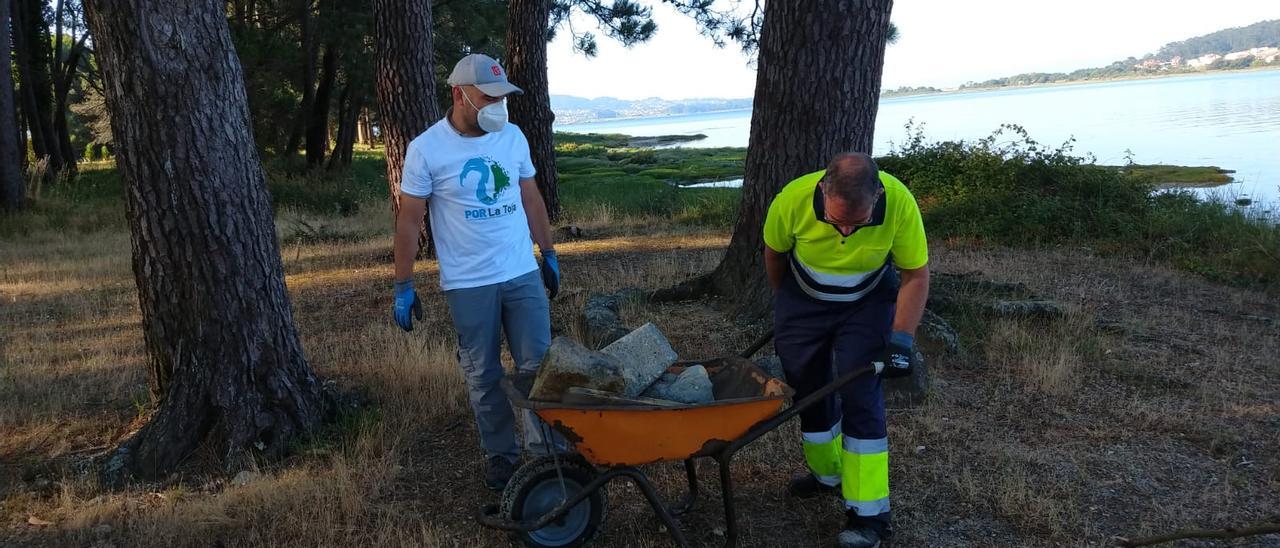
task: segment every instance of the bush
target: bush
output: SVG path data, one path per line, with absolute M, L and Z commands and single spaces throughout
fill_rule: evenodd
M 909 124 L 907 142 L 876 161 L 882 169 L 904 180 L 918 200 L 930 237 L 1013 245 L 1080 245 L 1168 262 L 1218 280 L 1273 285 L 1280 283 L 1280 227 L 1274 221 L 1218 200 L 1202 200 L 1187 192 L 1153 192 L 1150 175 L 1095 165 L 1092 158 L 1072 155 L 1071 141 L 1052 149 L 1033 141 L 1021 127 L 1006 125 L 988 137 L 974 142 L 960 141 L 927 142 L 920 127 Z

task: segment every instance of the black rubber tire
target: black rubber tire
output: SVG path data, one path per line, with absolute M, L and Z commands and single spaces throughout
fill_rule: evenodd
M 503 492 L 499 511 L 502 516 L 517 521 L 536 519 L 541 516 L 522 516 L 528 498 L 540 485 L 548 484 L 558 490 L 562 473 L 570 496 L 575 495 L 577 491 L 595 478 L 597 474 L 596 470 L 580 456 L 575 454 L 562 454 L 558 456 L 561 470 L 557 472 L 555 459 L 550 456 L 539 457 L 522 465 L 511 478 Z M 585 526 L 573 538 L 549 544 L 540 539 L 538 531 L 518 534 L 524 545 L 531 548 L 574 548 L 587 545 L 605 519 L 607 512 L 607 499 L 603 488 L 592 493 L 570 512 L 571 514 L 583 505 L 587 505 Z

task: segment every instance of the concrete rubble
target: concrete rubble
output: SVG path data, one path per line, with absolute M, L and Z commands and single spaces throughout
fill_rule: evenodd
M 656 326 L 651 323 L 647 323 L 641 327 L 603 348 L 601 353 L 614 359 L 622 364 L 621 373 L 624 385 L 621 394 L 627 397 L 637 397 L 678 360 L 678 356 L 666 338 Z
M 701 365 L 693 365 L 678 374 L 673 372 L 665 373 L 647 390 L 642 395 L 646 397 L 679 402 L 687 404 L 707 403 L 715 400 L 712 382 L 705 367 Z
M 592 351 L 576 341 L 565 337 L 555 337 L 528 392 L 531 400 L 591 405 L 634 405 L 667 406 L 714 402 L 716 398 L 710 373 L 705 365 L 673 366 L 679 357 L 666 338 L 655 325 L 648 323 L 597 351 Z
M 568 389 L 572 387 L 590 388 L 616 394 L 624 389 L 625 383 L 622 373 L 623 364 L 614 357 L 598 352 L 591 351 L 572 339 L 563 336 L 553 339 L 551 346 L 545 356 L 529 394 L 530 399 L 542 401 L 561 401 Z

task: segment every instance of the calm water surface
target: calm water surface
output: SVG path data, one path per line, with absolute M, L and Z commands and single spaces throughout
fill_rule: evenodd
M 911 120 L 922 124 L 929 140 L 977 139 L 988 135 L 1004 123 L 1020 124 L 1040 143 L 1056 145 L 1074 137 L 1076 154 L 1093 154 L 1101 164 L 1123 164 L 1129 150 L 1135 162 L 1189 165 L 1213 165 L 1235 170 L 1236 183 L 1205 192 L 1233 198 L 1248 197 L 1269 208 L 1280 201 L 1280 70 L 1235 73 L 1221 73 L 1183 77 L 882 99 L 877 119 L 875 153 L 882 154 L 906 139 L 905 125 Z M 557 131 L 651 135 L 704 133 L 708 138 L 684 146 L 708 147 L 748 145 L 750 110 L 717 113 L 558 125 Z

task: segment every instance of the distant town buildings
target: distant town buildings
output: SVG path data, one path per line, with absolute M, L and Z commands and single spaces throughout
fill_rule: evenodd
M 1188 67 L 1197 69 L 1202 68 L 1206 68 L 1210 65 L 1222 59 L 1223 55 L 1213 54 L 1207 54 L 1197 58 L 1189 60 L 1186 63 Z
M 1280 47 L 1259 47 L 1246 50 L 1228 53 L 1224 55 L 1216 54 L 1207 54 L 1189 60 L 1177 55 L 1168 61 L 1161 61 L 1155 58 L 1144 59 L 1141 63 L 1133 65 L 1135 69 L 1160 71 L 1173 69 L 1188 68 L 1198 70 L 1208 69 L 1217 62 L 1232 62 L 1251 59 L 1267 63 L 1273 63 L 1280 62 Z

